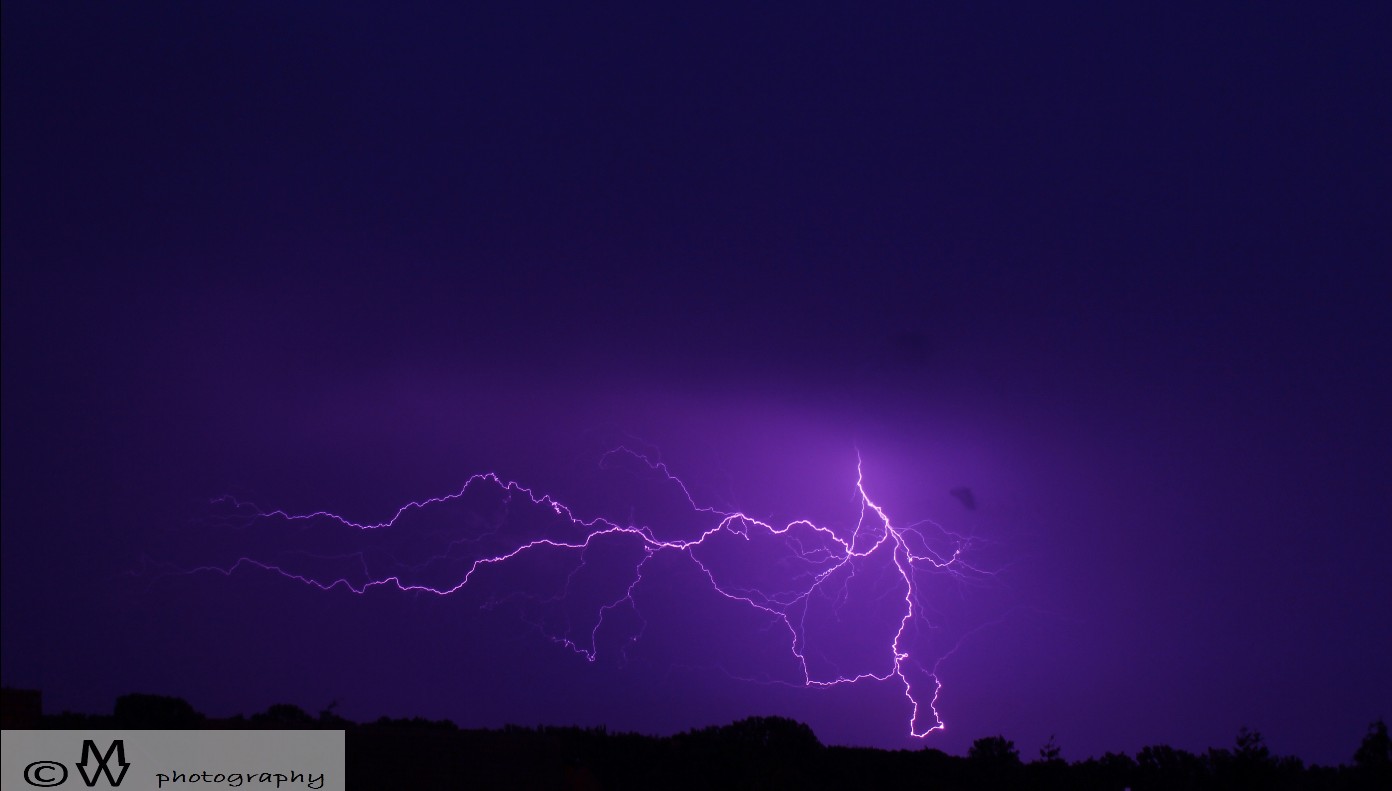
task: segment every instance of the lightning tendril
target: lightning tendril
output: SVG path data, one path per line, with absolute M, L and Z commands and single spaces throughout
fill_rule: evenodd
M 623 632 L 621 652 L 641 638 L 646 624 L 640 605 L 643 587 L 660 556 L 673 556 L 691 564 L 713 593 L 768 622 L 788 651 L 790 677 L 760 680 L 821 689 L 867 682 L 893 683 L 901 688 L 909 710 L 908 732 L 920 738 L 945 727 L 937 707 L 941 684 L 937 668 L 952 651 L 933 646 L 934 611 L 926 588 L 931 581 L 965 582 L 991 576 L 966 560 L 972 540 L 927 521 L 901 526 L 869 495 L 858 455 L 854 491 L 859 513 L 852 526 L 839 531 L 801 518 L 778 526 L 740 511 L 726 511 L 699 504 L 689 489 L 663 462 L 622 446 L 604 455 L 603 462 L 629 460 L 644 469 L 683 504 L 685 531 L 579 515 L 563 502 L 490 472 L 474 474 L 455 493 L 406 503 L 384 521 L 364 524 L 325 510 L 307 513 L 267 510 L 229 496 L 214 501 L 248 523 L 308 527 L 361 535 L 399 530 L 438 510 L 445 527 L 426 534 L 434 540 L 446 535 L 445 549 L 376 557 L 363 550 L 336 555 L 288 553 L 274 560 L 242 556 L 227 567 L 204 566 L 190 571 L 215 571 L 227 575 L 255 568 L 325 591 L 341 589 L 360 595 L 377 588 L 440 596 L 457 594 L 491 572 L 545 555 L 565 554 L 573 565 L 553 595 L 531 597 L 561 607 L 570 596 L 584 600 L 585 620 L 577 629 L 574 616 L 541 624 L 548 637 L 594 663 L 609 632 Z M 850 634 L 847 622 L 879 624 L 880 637 L 870 641 Z M 580 578 L 595 567 L 614 578 L 604 585 L 589 584 Z M 394 565 L 394 573 L 373 575 L 373 566 Z M 516 537 L 518 527 L 533 537 Z

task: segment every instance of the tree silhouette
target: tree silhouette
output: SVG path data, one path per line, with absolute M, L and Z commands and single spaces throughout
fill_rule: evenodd
M 119 697 L 115 703 L 114 718 L 118 727 L 138 729 L 192 729 L 200 727 L 205 717 L 197 712 L 189 702 L 177 697 L 149 694 L 133 693 Z
M 319 721 L 299 707 L 292 704 L 282 704 L 272 704 L 265 712 L 252 715 L 250 721 L 259 727 L 272 727 L 292 729 L 297 728 L 313 728 Z
M 1244 787 L 1270 787 L 1273 779 L 1275 764 L 1261 734 L 1244 726 L 1239 729 L 1235 742 L 1235 750 L 1225 754 L 1222 778 L 1228 778 Z
M 975 740 L 968 751 L 968 759 L 983 766 L 999 766 L 1003 767 L 1018 766 L 1022 763 L 1013 742 L 1000 735 L 991 737 L 985 737 Z
M 756 717 L 743 719 L 716 729 L 721 740 L 729 744 L 737 744 L 780 752 L 803 752 L 820 748 L 821 744 L 810 727 L 803 723 L 784 717 Z
M 990 737 L 986 737 L 975 740 L 968 751 L 967 762 L 988 785 L 994 787 L 1006 787 L 1018 785 L 1023 765 L 1013 742 L 1000 735 Z
M 452 788 L 465 776 L 479 787 L 664 788 L 886 788 L 931 787 L 942 791 L 1009 788 L 1089 790 L 1129 788 L 1139 791 L 1242 789 L 1349 791 L 1392 789 L 1392 736 L 1384 719 L 1370 724 L 1349 765 L 1307 767 L 1299 758 L 1274 756 L 1258 730 L 1239 728 L 1234 745 L 1197 754 L 1164 745 L 1145 746 L 1134 758 L 1117 752 L 1068 763 L 1053 735 L 1038 749 L 1038 759 L 1024 764 L 1014 743 L 1000 734 L 975 740 L 963 759 L 929 747 L 912 751 L 822 745 L 809 725 L 783 717 L 750 717 L 725 725 L 697 729 L 666 738 L 611 732 L 606 728 L 508 726 L 495 730 L 460 728 L 448 720 L 381 718 L 369 724 L 356 724 L 336 714 L 333 702 L 314 715 L 293 704 L 277 704 L 256 715 L 213 721 L 218 728 L 340 728 L 346 731 L 348 768 L 357 789 Z M 113 715 L 59 714 L 41 716 L 40 727 L 70 729 L 199 729 L 210 723 L 183 698 L 135 693 L 118 698 Z
M 334 729 L 345 728 L 353 724 L 350 721 L 335 712 L 335 710 L 339 704 L 339 700 L 334 700 L 318 713 L 318 724 L 320 728 Z
M 1389 736 L 1388 726 L 1383 719 L 1370 724 L 1367 733 L 1353 757 L 1355 768 L 1365 780 L 1378 782 L 1385 787 L 1392 787 L 1392 740 Z
M 1270 757 L 1269 751 L 1260 732 L 1249 729 L 1244 725 L 1239 730 L 1236 740 L 1236 757 L 1241 761 L 1248 763 L 1259 763 L 1266 762 Z
M 1059 788 L 1066 787 L 1068 764 L 1061 757 L 1061 750 L 1056 741 L 1055 736 L 1051 734 L 1048 741 L 1039 749 L 1039 758 L 1029 764 L 1027 773 L 1030 786 L 1036 788 Z
M 1063 763 L 1061 756 L 1061 750 L 1056 742 L 1055 737 L 1052 733 L 1048 741 L 1040 748 L 1039 755 L 1039 762 L 1051 764 L 1058 763 Z

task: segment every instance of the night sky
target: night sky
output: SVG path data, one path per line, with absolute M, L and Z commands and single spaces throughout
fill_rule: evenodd
M 44 690 L 45 709 L 103 712 L 128 691 L 178 695 L 215 717 L 286 702 L 353 718 L 445 716 L 466 727 L 573 723 L 662 734 L 765 714 L 803 720 L 827 743 L 964 751 L 974 738 L 1003 733 L 1030 758 L 1053 733 L 1068 760 L 1161 743 L 1192 750 L 1230 745 L 1241 725 L 1260 731 L 1274 753 L 1346 764 L 1371 720 L 1392 716 L 1392 68 L 1388 4 L 822 4 L 86 3 L 6 1 L 3 15 L 3 683 Z M 929 574 L 924 651 L 940 653 L 944 730 L 915 740 L 902 687 L 889 682 L 802 689 L 768 619 L 701 595 L 697 568 L 668 551 L 649 561 L 633 607 L 615 607 L 593 663 L 555 639 L 632 577 L 638 542 L 599 552 L 560 599 L 576 558 L 535 552 L 448 597 L 384 587 L 322 590 L 246 564 L 223 575 L 242 556 L 328 579 L 409 571 L 426 585 L 454 585 L 459 558 L 558 529 L 520 503 L 499 523 L 500 492 L 378 532 L 260 518 L 224 499 L 378 523 L 409 501 L 457 492 L 471 474 L 493 472 L 598 517 L 677 537 L 703 528 L 660 473 L 605 452 L 621 444 L 666 464 L 700 504 L 782 525 L 802 517 L 847 535 L 857 522 L 857 455 L 868 495 L 901 526 L 927 519 L 960 538 L 980 575 Z M 881 566 L 856 578 L 862 602 L 823 607 L 819 669 L 868 661 L 897 594 Z M 783 568 L 746 555 L 735 577 Z

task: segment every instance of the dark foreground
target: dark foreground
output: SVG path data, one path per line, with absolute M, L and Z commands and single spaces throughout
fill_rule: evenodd
M 208 719 L 182 699 L 150 695 L 128 695 L 118 699 L 113 715 L 39 714 L 37 705 L 27 706 L 24 691 L 6 690 L 5 727 L 74 728 L 325 728 L 346 730 L 348 784 L 355 789 L 536 788 L 607 789 L 650 788 L 737 789 L 815 788 L 976 789 L 1392 789 L 1392 742 L 1385 722 L 1374 722 L 1360 745 L 1350 745 L 1351 764 L 1335 767 L 1307 766 L 1297 758 L 1272 756 L 1257 732 L 1241 730 L 1234 747 L 1192 753 L 1160 745 L 1145 747 L 1135 757 L 1117 753 L 1068 764 L 1050 744 L 1034 760 L 1023 761 L 1012 742 L 998 736 L 978 739 L 964 758 L 931 749 L 901 751 L 823 746 L 807 725 L 781 717 L 755 717 L 663 738 L 609 732 L 602 728 L 508 726 L 500 730 L 466 730 L 446 721 L 383 719 L 357 725 L 326 710 L 315 717 L 295 706 L 282 704 L 246 718 Z

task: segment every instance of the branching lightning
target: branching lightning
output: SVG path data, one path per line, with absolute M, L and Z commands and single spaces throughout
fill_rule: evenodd
M 908 733 L 919 738 L 945 727 L 936 705 L 941 688 L 937 667 L 952 651 L 933 650 L 924 636 L 935 629 L 924 581 L 937 578 L 957 582 L 990 576 L 966 561 L 970 540 L 925 521 L 900 527 L 867 491 L 861 461 L 857 457 L 855 495 L 859 513 L 851 529 L 839 531 L 801 519 L 779 526 L 739 511 L 724 511 L 697 503 L 686 484 L 661 461 L 621 446 L 603 457 L 637 462 L 680 497 L 699 526 L 684 537 L 646 525 L 583 517 L 566 504 L 491 472 L 473 475 L 453 494 L 405 503 L 386 521 L 362 524 L 326 510 L 300 514 L 260 508 L 227 496 L 216 501 L 252 523 L 324 527 L 339 532 L 394 531 L 416 516 L 485 494 L 499 511 L 487 518 L 450 522 L 454 533 L 443 551 L 388 575 L 373 576 L 366 558 L 358 553 L 353 573 L 297 570 L 292 559 L 241 557 L 229 566 L 195 568 L 227 574 L 258 568 L 322 590 L 344 589 L 358 595 L 377 588 L 441 596 L 457 594 L 490 572 L 552 553 L 578 558 L 553 602 L 563 600 L 600 547 L 624 557 L 618 579 L 589 608 L 585 626 L 550 630 L 549 638 L 593 662 L 600 656 L 604 632 L 617 613 L 628 613 L 639 626 L 628 629 L 622 647 L 640 640 L 646 623 L 640 605 L 644 583 L 655 570 L 654 559 L 668 554 L 693 565 L 713 593 L 764 619 L 781 635 L 797 677 L 771 680 L 812 689 L 871 682 L 891 683 L 901 687 L 909 709 Z M 864 645 L 844 646 L 834 621 L 858 619 L 871 612 L 883 615 L 882 635 Z M 510 536 L 515 506 L 546 517 L 542 529 L 523 530 L 532 537 Z M 427 578 L 452 574 L 444 584 Z

